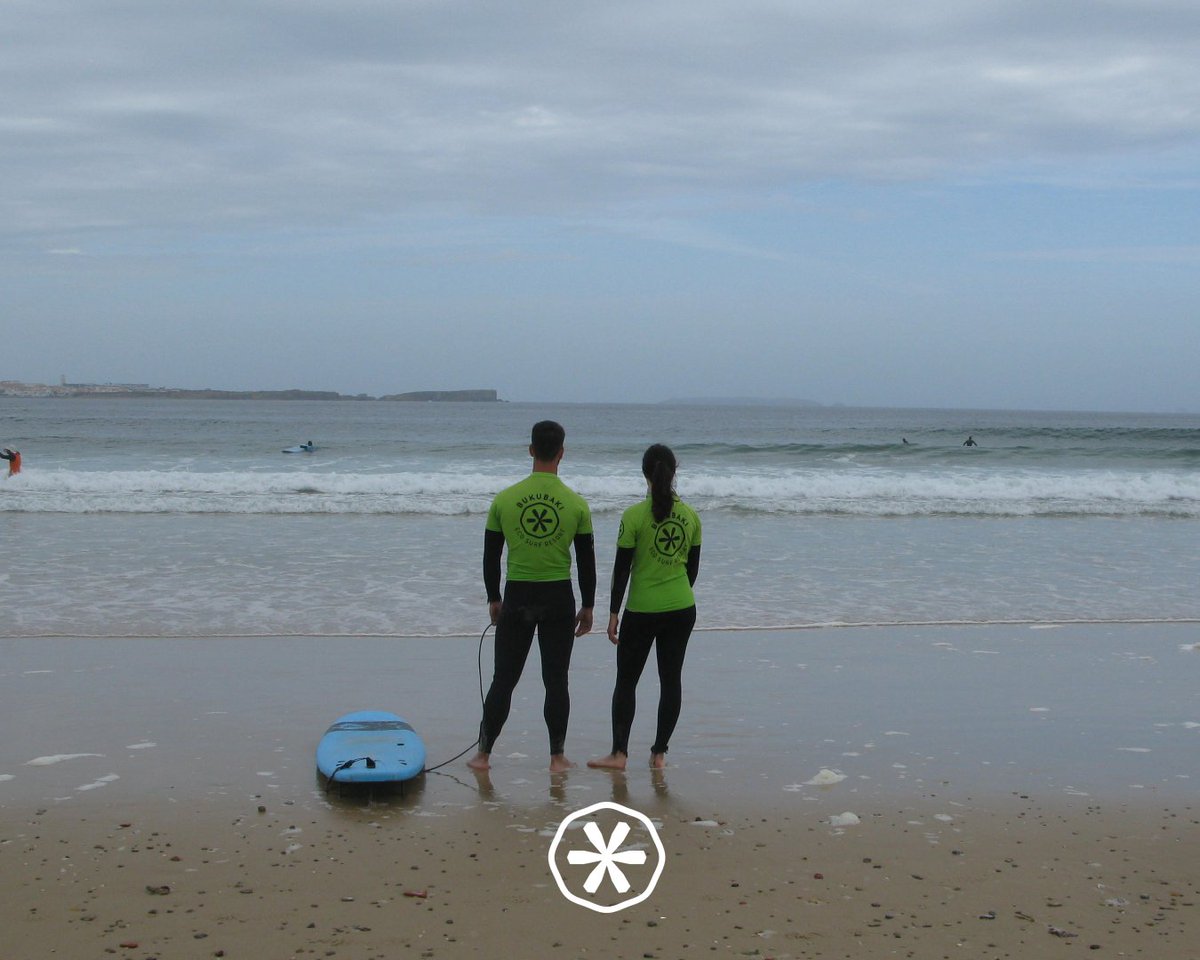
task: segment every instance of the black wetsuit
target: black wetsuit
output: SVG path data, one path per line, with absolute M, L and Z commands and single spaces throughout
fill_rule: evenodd
M 495 631 L 495 661 L 493 679 L 485 700 L 479 736 L 479 750 L 489 754 L 508 717 L 513 692 L 521 676 L 536 632 L 538 641 L 545 696 L 543 711 L 549 737 L 551 755 L 563 754 L 570 710 L 568 674 L 574 639 L 576 609 L 571 580 L 545 582 L 508 580 L 504 588 L 502 609 Z M 574 546 L 580 582 L 581 601 L 584 608 L 594 606 L 596 579 L 593 534 L 576 534 Z M 485 584 L 490 602 L 500 599 L 500 557 L 504 542 L 503 534 L 486 530 L 484 557 Z

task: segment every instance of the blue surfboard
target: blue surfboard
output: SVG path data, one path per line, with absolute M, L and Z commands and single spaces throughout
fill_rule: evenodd
M 350 713 L 338 718 L 328 729 L 318 743 L 316 754 L 317 769 L 327 779 L 341 783 L 378 783 L 401 782 L 415 777 L 424 771 L 426 752 L 423 742 L 411 724 L 396 714 L 385 711 L 370 710 Z

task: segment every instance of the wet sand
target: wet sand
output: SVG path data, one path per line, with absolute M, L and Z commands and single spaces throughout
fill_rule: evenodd
M 35 639 L 2 641 L 0 715 L 8 735 L 0 752 L 0 915 L 7 957 L 597 957 L 914 957 L 1195 956 L 1200 811 L 1194 801 L 1200 731 L 1199 632 L 1194 625 L 1040 628 L 1005 626 L 698 634 L 689 655 L 685 710 L 665 774 L 656 777 L 636 753 L 626 775 L 585 769 L 582 760 L 605 751 L 610 652 L 598 636 L 577 649 L 570 753 L 581 767 L 561 777 L 546 774 L 537 672 L 528 668 L 488 777 L 476 777 L 458 760 L 399 794 L 324 791 L 311 768 L 316 739 L 334 716 L 359 706 L 395 709 L 417 723 L 435 763 L 467 747 L 477 716 L 476 638 L 442 641 L 184 640 L 127 642 Z M 601 800 L 639 810 L 657 826 L 666 857 L 660 881 L 644 902 L 607 915 L 567 902 L 553 878 L 547 855 L 563 818 Z M 652 738 L 653 682 L 643 685 L 635 741 Z
M 276 798 L 260 812 L 252 797 L 221 812 L 178 805 L 37 809 L 4 824 L 1 912 L 9 957 L 309 957 L 474 956 L 684 958 L 704 955 L 766 957 L 1071 957 L 1087 949 L 1103 956 L 1196 957 L 1197 815 L 1193 809 L 1133 809 L 1014 798 L 999 808 L 946 806 L 926 796 L 906 806 L 864 811 L 859 825 L 836 829 L 815 810 L 749 811 L 682 805 L 661 816 L 659 827 L 669 863 L 649 899 L 620 913 L 598 915 L 563 899 L 546 869 L 548 810 L 485 802 L 432 817 L 389 803 L 318 810 Z

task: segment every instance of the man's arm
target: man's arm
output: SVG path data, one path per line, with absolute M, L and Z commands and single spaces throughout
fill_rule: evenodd
M 500 589 L 501 569 L 501 558 L 505 541 L 502 531 L 485 530 L 483 558 L 483 574 L 491 621 L 494 625 L 498 621 L 502 597 Z
M 581 598 L 581 608 L 576 618 L 576 637 L 589 633 L 592 626 L 597 575 L 596 570 L 593 533 L 577 534 L 574 539 L 574 546 Z

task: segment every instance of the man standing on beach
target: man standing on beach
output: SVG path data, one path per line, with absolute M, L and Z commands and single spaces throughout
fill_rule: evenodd
M 495 625 L 494 676 L 484 704 L 477 754 L 467 764 L 478 771 L 490 769 L 490 753 L 508 716 L 512 696 L 537 632 L 545 692 L 544 713 L 549 735 L 552 773 L 574 766 L 565 756 L 565 741 L 570 709 L 568 672 L 574 639 L 591 631 L 596 582 L 593 533 L 589 507 L 584 499 L 566 486 L 557 474 L 564 452 L 565 431 L 557 422 L 546 420 L 533 425 L 529 453 L 533 460 L 532 475 L 496 495 L 489 511 L 485 531 L 483 569 L 491 623 Z M 577 614 L 571 580 L 571 547 L 573 543 L 582 604 Z M 508 550 L 506 581 L 502 600 L 500 589 L 500 559 L 505 546 Z

